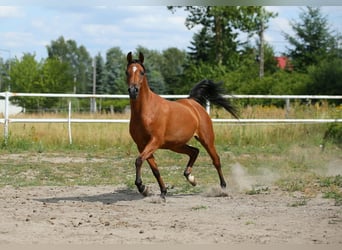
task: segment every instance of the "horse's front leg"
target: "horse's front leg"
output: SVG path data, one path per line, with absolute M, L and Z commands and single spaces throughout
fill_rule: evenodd
M 137 158 L 135 162 L 136 172 L 136 177 L 135 184 L 142 195 L 147 196 L 148 194 L 148 188 L 144 185 L 142 183 L 141 174 L 142 176 L 141 169 L 142 165 L 145 160 L 147 160 L 152 169 L 153 173 L 156 177 L 160 186 L 160 187 L 165 186 L 157 177 L 160 176 L 159 172 L 154 161 L 153 154 L 158 148 L 158 144 L 156 139 L 151 139 L 149 143 L 145 146 L 143 150 L 139 147 L 140 154 Z
M 148 188 L 144 185 L 142 183 L 141 173 L 141 169 L 143 161 L 141 157 L 140 156 L 136 159 L 135 163 L 136 171 L 136 176 L 135 185 L 137 186 L 138 190 L 143 196 L 147 196 L 148 194 Z

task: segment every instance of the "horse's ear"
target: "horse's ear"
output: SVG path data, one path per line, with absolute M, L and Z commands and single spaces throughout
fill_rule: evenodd
M 144 56 L 142 52 L 139 52 L 139 59 L 140 63 L 143 63 L 144 61 Z
M 129 52 L 127 55 L 127 61 L 129 65 L 131 63 L 133 59 L 132 56 L 132 52 Z

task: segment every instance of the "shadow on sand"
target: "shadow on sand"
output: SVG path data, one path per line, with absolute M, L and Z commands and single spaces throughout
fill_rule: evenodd
M 92 195 L 84 195 L 72 196 L 56 197 L 48 198 L 34 199 L 37 201 L 45 203 L 55 203 L 68 201 L 81 202 L 100 202 L 107 205 L 114 204 L 121 201 L 129 201 L 140 200 L 144 198 L 138 193 L 134 191 L 127 189 L 120 189 L 118 190 L 113 191 L 115 192 Z

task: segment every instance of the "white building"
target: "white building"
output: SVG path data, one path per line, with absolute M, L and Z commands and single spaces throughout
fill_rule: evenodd
M 19 107 L 15 105 L 12 105 L 10 102 L 9 104 L 9 110 L 8 108 L 9 115 L 14 115 L 19 113 L 23 111 L 22 107 Z M 4 116 L 5 110 L 5 101 L 4 99 L 0 99 L 0 115 Z

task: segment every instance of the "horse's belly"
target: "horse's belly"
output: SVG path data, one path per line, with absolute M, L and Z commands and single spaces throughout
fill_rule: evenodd
M 170 111 L 166 128 L 165 133 L 165 142 L 167 143 L 182 144 L 186 143 L 196 134 L 198 127 L 198 122 L 199 124 L 198 118 L 191 108 L 183 104 L 176 103 Z
M 187 121 L 183 119 L 177 124 L 173 123 L 170 127 L 169 125 L 168 128 L 165 132 L 165 144 L 184 144 L 188 142 L 196 133 L 197 129 L 196 123 L 192 120 Z

